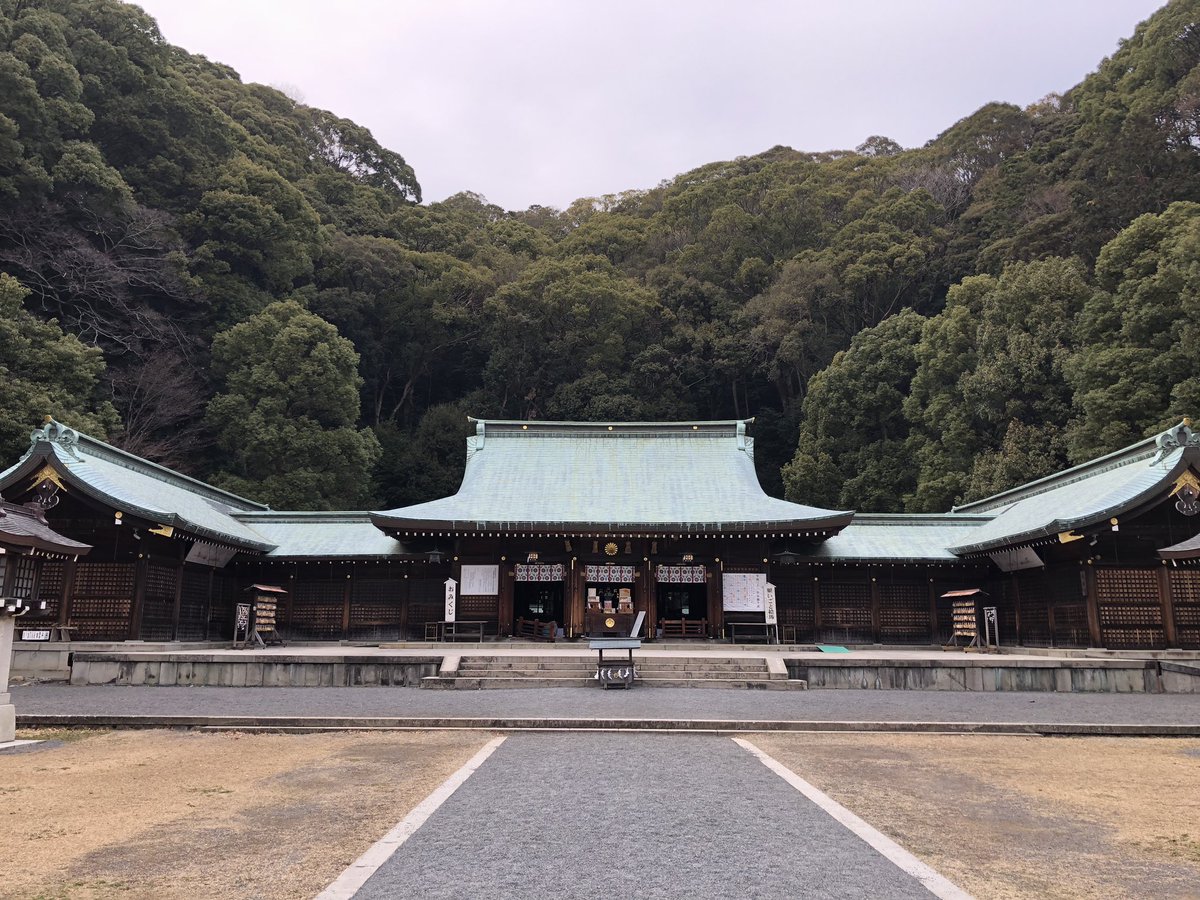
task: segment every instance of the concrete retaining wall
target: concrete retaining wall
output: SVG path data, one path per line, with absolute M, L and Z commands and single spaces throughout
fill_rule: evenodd
M 74 657 L 70 680 L 72 685 L 123 685 L 268 687 L 329 686 L 418 686 L 422 678 L 437 674 L 440 658 L 392 658 L 341 656 L 248 656 L 237 660 L 199 655 L 185 656 L 170 654 L 113 654 L 76 652 Z
M 940 690 L 955 691 L 1039 691 L 1137 693 L 1193 693 L 1200 687 L 1200 669 L 1193 675 L 1164 671 L 1173 664 L 1142 660 L 1081 660 L 1009 663 L 982 659 L 967 663 L 956 661 L 887 661 L 872 663 L 859 660 L 840 660 L 815 663 L 809 660 L 788 660 L 789 677 L 807 680 L 809 689 Z

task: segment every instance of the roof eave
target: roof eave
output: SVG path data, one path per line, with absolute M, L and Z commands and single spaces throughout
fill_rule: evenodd
M 821 531 L 835 534 L 852 521 L 854 513 L 850 511 L 819 519 L 739 522 L 679 523 L 552 522 L 447 520 L 409 519 L 371 512 L 371 522 L 383 531 L 452 531 L 488 534 L 513 532 L 590 533 L 636 534 L 669 532 L 690 534 L 703 533 L 727 534 L 734 533 L 775 534 L 782 532 L 804 532 Z
M 217 543 L 239 550 L 248 550 L 261 553 L 273 549 L 276 545 L 263 542 L 254 542 L 219 532 L 191 522 L 178 514 L 144 508 L 98 489 L 76 475 L 71 468 L 60 460 L 51 442 L 40 442 L 23 462 L 13 469 L 7 482 L 9 484 L 34 473 L 40 463 L 50 464 L 61 479 L 79 493 L 125 514 L 135 516 L 160 525 L 168 525 L 193 535 L 207 542 Z
M 1200 457 L 1200 448 L 1187 447 L 1172 467 L 1164 472 L 1155 485 L 1122 502 L 1084 516 L 1067 519 L 1057 519 L 1038 528 L 1003 538 L 971 545 L 962 545 L 947 548 L 957 555 L 994 552 L 998 550 L 1019 546 L 1054 535 L 1100 524 L 1105 520 L 1132 512 L 1138 513 L 1162 501 L 1163 492 Z

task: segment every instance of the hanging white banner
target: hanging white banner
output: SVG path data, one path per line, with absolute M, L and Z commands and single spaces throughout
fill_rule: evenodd
M 457 599 L 457 582 L 451 578 L 445 581 L 445 622 L 455 622 Z

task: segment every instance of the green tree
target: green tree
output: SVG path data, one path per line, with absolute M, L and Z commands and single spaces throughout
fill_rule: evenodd
M 916 467 L 908 450 L 909 424 L 902 407 L 917 366 L 915 351 L 926 319 L 911 310 L 905 310 L 856 335 L 847 350 L 836 353 L 831 365 L 813 377 L 803 405 L 804 417 L 796 454 L 782 471 L 787 499 L 822 506 L 880 511 L 901 511 L 916 482 Z
M 120 425 L 116 410 L 102 396 L 102 377 L 106 368 L 101 352 L 62 332 L 55 321 L 41 322 L 26 310 L 21 303 L 29 292 L 10 275 L 0 274 L 0 458 L 13 461 L 28 448 L 30 432 L 47 414 L 76 429 L 102 439 L 117 431 Z
M 224 389 L 207 406 L 207 421 L 216 434 L 224 465 L 213 481 L 228 489 L 261 499 L 280 508 L 303 509 L 359 508 L 371 494 L 371 471 L 380 454 L 379 442 L 369 430 L 358 430 L 360 377 L 357 368 L 360 359 L 350 342 L 338 334 L 337 329 L 294 300 L 275 302 L 253 317 L 215 336 L 212 349 L 213 368 Z
M 942 511 L 956 502 L 977 498 L 1061 468 L 1066 462 L 1065 430 L 1071 414 L 1072 393 L 1063 370 L 1073 349 L 1073 321 L 1093 292 L 1078 261 L 1053 258 L 1033 263 L 1012 263 L 998 277 L 978 276 L 966 279 L 950 289 L 945 310 L 928 321 L 917 350 L 918 369 L 904 407 L 914 432 L 914 454 L 920 466 L 918 487 L 908 506 L 917 511 Z M 1029 465 L 1022 471 L 995 457 L 996 453 L 1022 456 Z
M 1200 409 L 1200 363 L 1196 354 L 1200 332 L 1200 203 L 1174 203 L 1160 215 L 1142 215 L 1103 248 L 1096 263 L 1096 277 L 1100 288 L 1079 318 L 1077 339 L 1081 347 L 1066 369 L 1075 394 L 1076 418 L 1070 430 L 1070 453 L 1078 461 L 1124 446 Z

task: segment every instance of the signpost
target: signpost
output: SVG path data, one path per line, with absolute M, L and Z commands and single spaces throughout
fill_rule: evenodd
M 765 623 L 774 635 L 774 643 L 779 643 L 776 586 L 768 581 L 765 586 L 764 613 L 764 619 Z
M 457 591 L 457 582 L 452 578 L 448 578 L 445 582 L 445 612 L 444 621 L 447 623 L 453 623 L 456 619 Z
M 990 647 L 992 646 L 999 647 L 999 634 L 997 612 L 997 607 L 984 607 L 985 641 L 985 646 Z
M 250 641 L 250 621 L 251 603 L 236 603 L 233 642 L 235 650 Z

